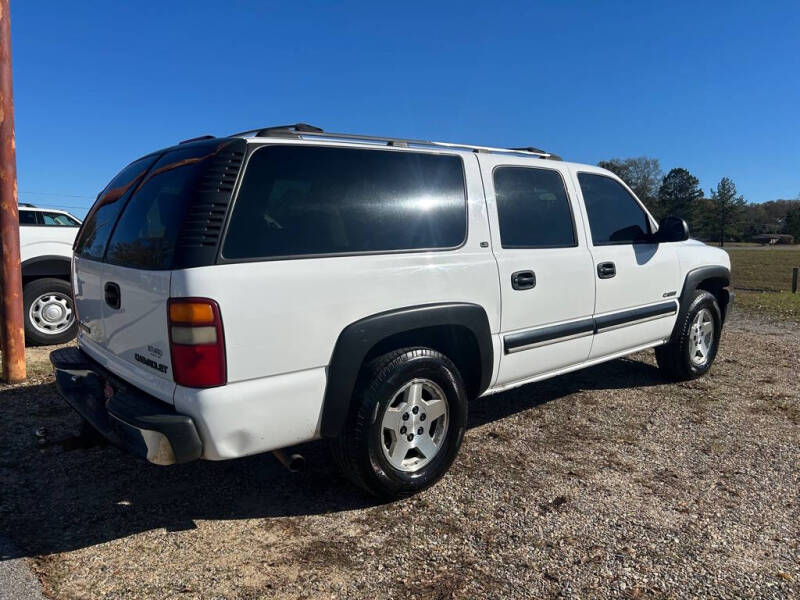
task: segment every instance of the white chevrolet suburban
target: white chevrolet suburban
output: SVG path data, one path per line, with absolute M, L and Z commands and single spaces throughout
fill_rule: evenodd
M 79 321 L 78 346 L 51 353 L 61 395 L 89 424 L 114 443 L 156 464 L 239 458 L 321 438 L 329 440 L 336 460 L 349 478 L 371 492 L 386 497 L 406 496 L 432 484 L 446 472 L 460 448 L 470 400 L 654 347 L 659 366 L 670 379 L 689 379 L 706 373 L 715 358 L 725 317 L 732 303 L 728 254 L 688 238 L 686 223 L 671 216 L 658 225 L 626 185 L 613 174 L 598 167 L 569 163 L 536 148 L 509 149 L 330 133 L 300 124 L 249 131 L 223 138 L 202 137 L 144 156 L 124 168 L 107 186 L 88 215 L 75 244 L 72 282 Z
M 20 229 L 20 252 L 23 287 L 25 341 L 32 344 L 60 344 L 73 339 L 77 331 L 77 323 L 74 314 L 70 283 L 70 268 L 72 257 L 72 247 L 81 221 L 66 211 L 49 208 L 39 208 L 30 204 L 20 204 L 18 209 Z

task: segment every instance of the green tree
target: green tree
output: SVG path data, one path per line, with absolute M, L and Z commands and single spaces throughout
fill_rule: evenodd
M 780 199 L 758 203 L 751 203 L 746 206 L 743 233 L 745 239 L 762 234 L 771 234 L 792 233 L 786 230 L 786 221 L 790 212 L 795 208 L 800 206 L 800 198 L 798 199 Z
M 660 213 L 659 217 L 670 216 L 676 216 L 685 219 L 693 232 L 697 225 L 697 215 L 700 208 L 699 201 L 704 195 L 699 185 L 699 180 L 695 177 L 685 168 L 673 168 L 663 179 L 658 191 L 658 206 Z
M 724 240 L 739 235 L 742 223 L 742 217 L 745 211 L 746 203 L 743 196 L 737 194 L 734 182 L 729 177 L 722 177 L 716 189 L 711 189 L 711 196 L 707 204 L 704 219 L 708 232 L 712 234 L 713 239 L 719 242 L 720 246 L 724 246 Z
M 795 243 L 800 243 L 800 205 L 796 205 L 788 211 L 784 223 L 784 232 L 793 236 Z
M 640 200 L 655 214 L 660 214 L 658 207 L 658 192 L 663 173 L 658 159 L 642 156 L 642 157 L 622 159 L 616 158 L 606 161 L 600 161 L 597 165 L 614 173 L 624 181 L 633 191 Z

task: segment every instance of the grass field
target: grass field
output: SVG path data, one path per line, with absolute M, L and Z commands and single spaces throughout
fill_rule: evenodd
M 731 258 L 733 273 L 734 287 L 742 289 L 773 291 L 790 291 L 792 280 L 792 267 L 800 267 L 800 247 L 776 247 L 726 248 Z
M 733 284 L 736 291 L 736 307 L 756 312 L 767 312 L 779 317 L 800 322 L 800 293 L 791 294 L 792 268 L 800 265 L 800 249 L 796 246 L 777 246 L 773 247 L 751 246 L 726 248 L 731 258 Z

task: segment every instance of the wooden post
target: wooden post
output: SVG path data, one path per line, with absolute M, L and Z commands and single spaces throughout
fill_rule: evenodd
M 9 383 L 20 383 L 26 379 L 25 347 L 24 342 L 22 285 L 20 259 L 14 118 L 11 54 L 9 0 L 0 0 L 0 236 L 2 240 L 2 258 L 0 262 L 0 305 L 2 317 L 0 321 L 0 338 L 2 342 L 2 379 Z
M 796 267 L 793 268 L 792 283 L 792 294 L 797 293 L 798 285 L 798 273 L 800 270 L 800 268 Z

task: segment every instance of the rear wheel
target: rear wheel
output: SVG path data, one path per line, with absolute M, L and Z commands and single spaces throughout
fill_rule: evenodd
M 457 455 L 466 426 L 467 408 L 466 392 L 459 371 L 446 356 L 431 348 L 404 348 L 379 357 L 366 366 L 353 399 L 352 411 L 341 434 L 333 443 L 334 457 L 346 475 L 354 482 L 373 494 L 388 498 L 404 497 L 430 486 L 444 475 Z
M 682 321 L 678 323 L 672 341 L 655 349 L 658 366 L 669 378 L 676 380 L 689 380 L 703 375 L 709 370 L 715 358 L 721 334 L 721 312 L 716 299 L 711 293 L 703 290 L 697 290 Z
M 52 278 L 44 278 L 32 281 L 25 285 L 23 290 L 24 310 L 24 324 L 26 340 L 30 344 L 41 345 L 62 344 L 74 338 L 77 332 L 77 325 L 70 285 L 64 280 Z

